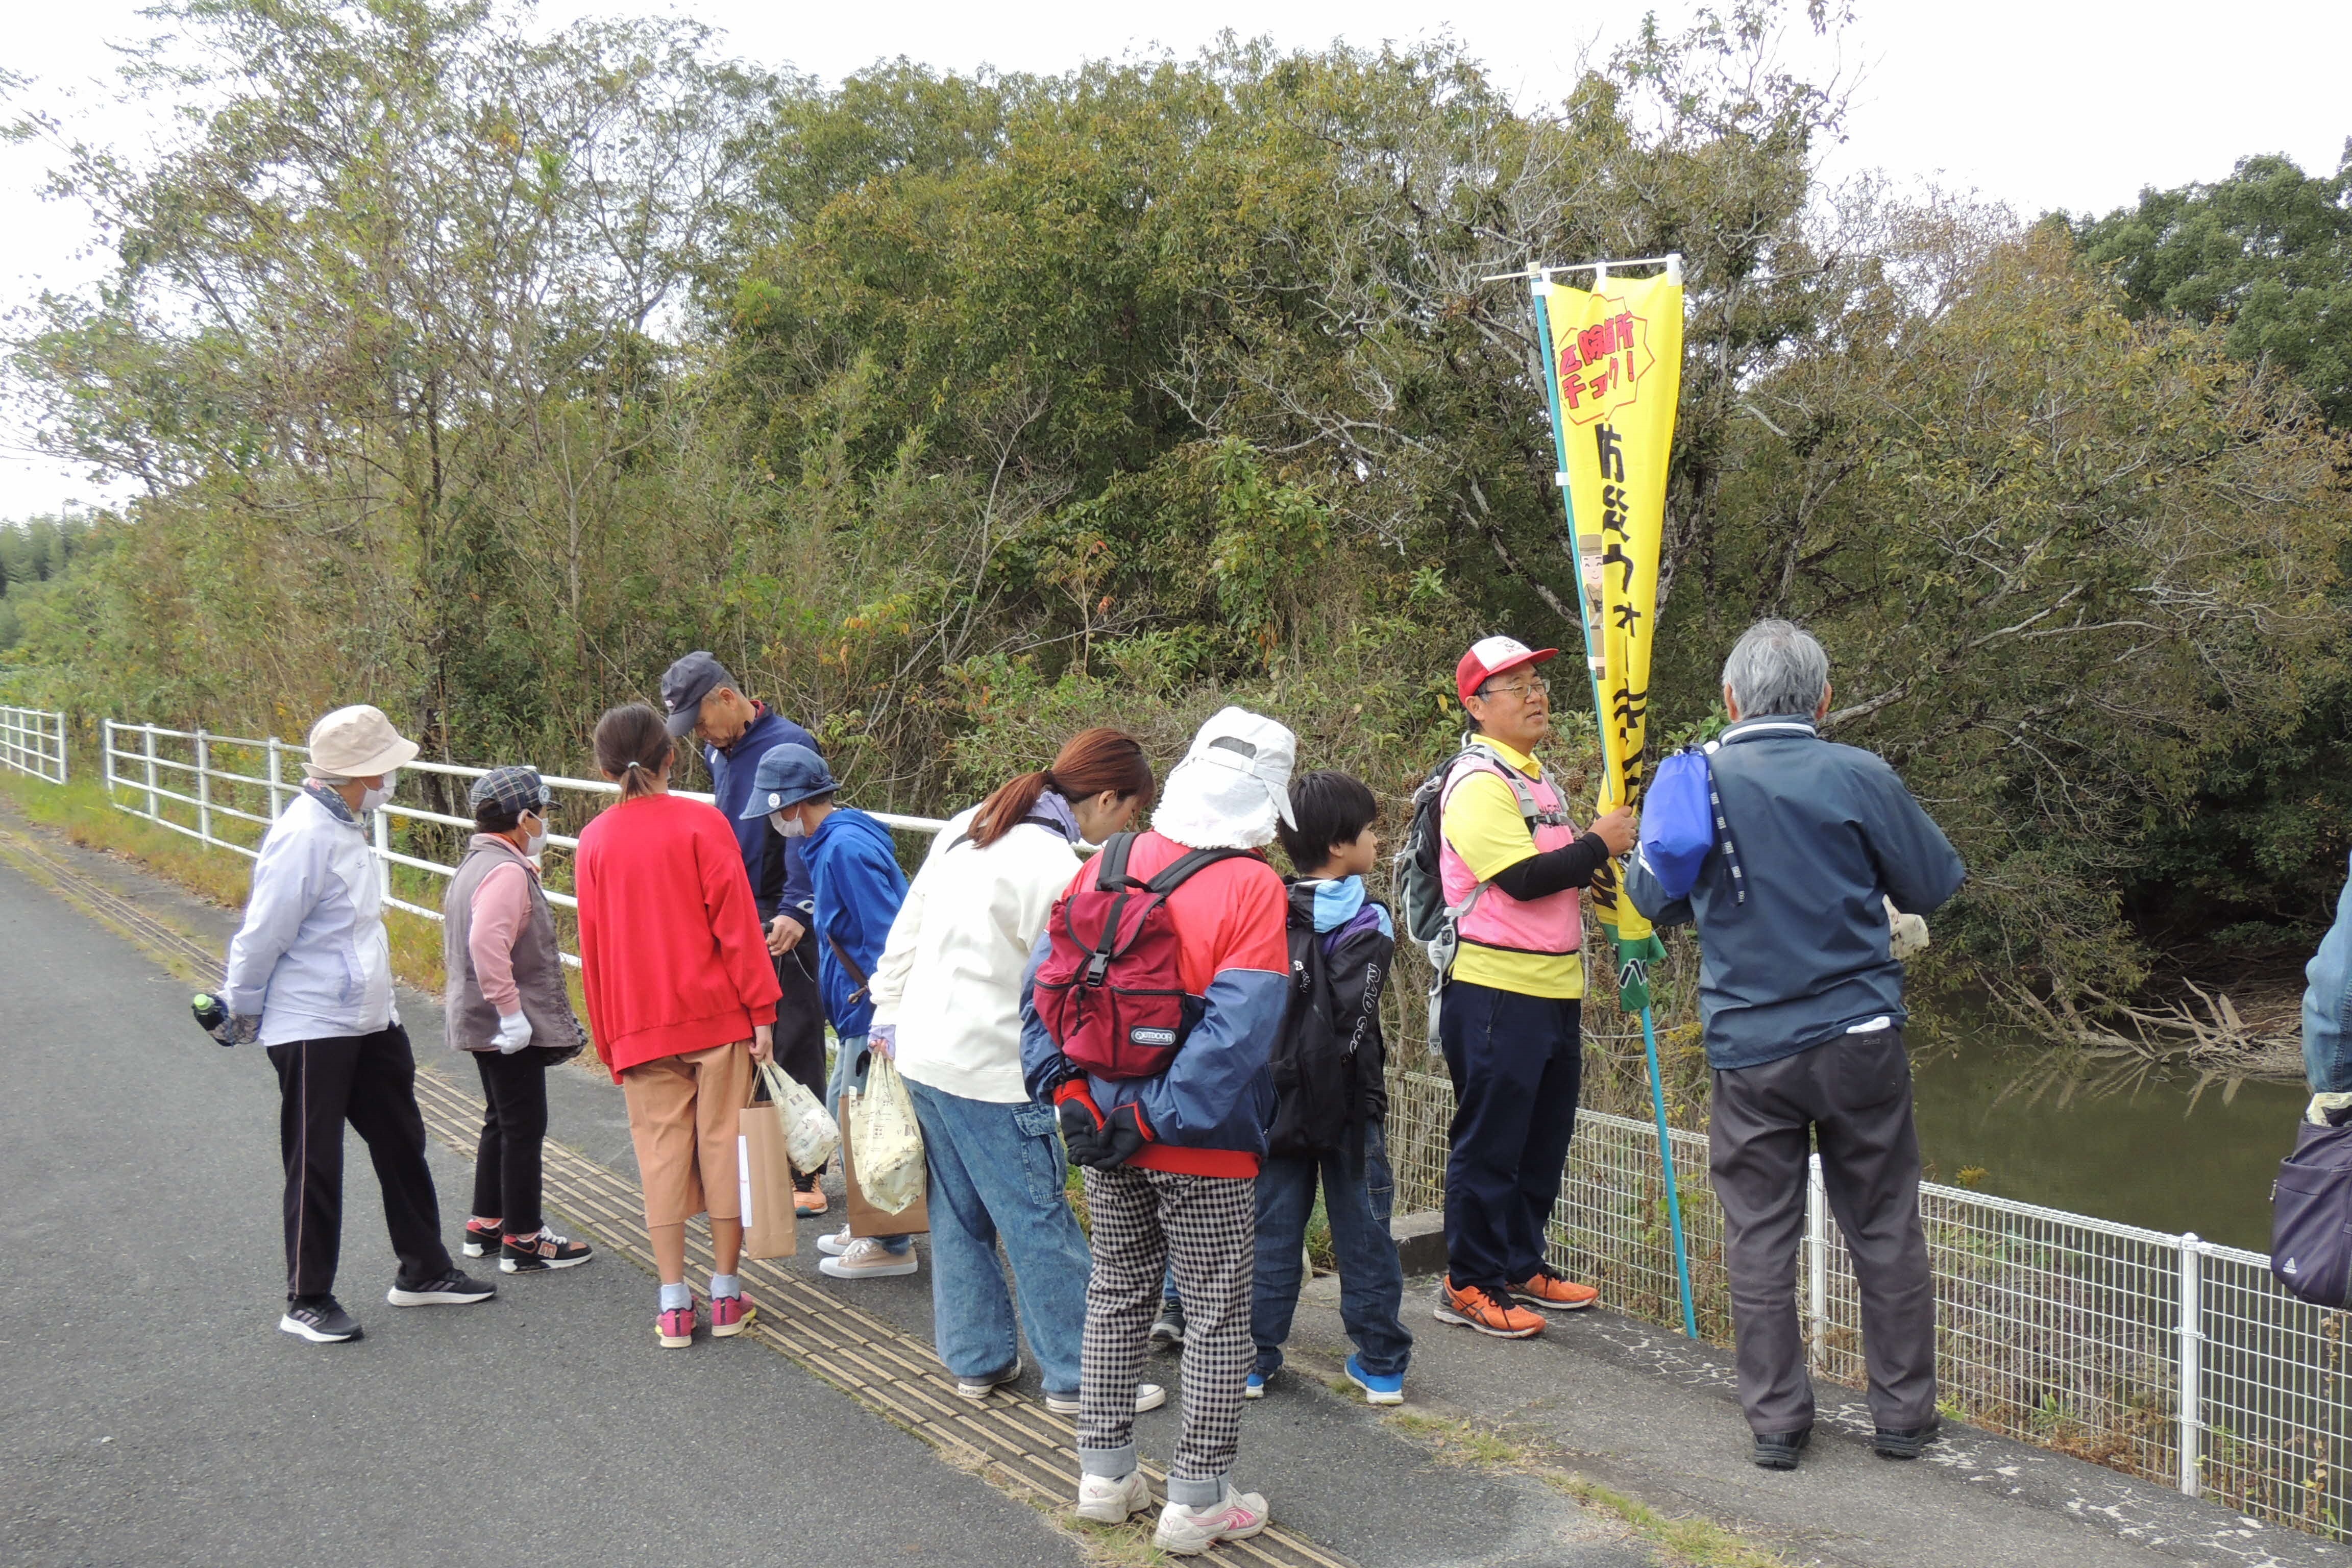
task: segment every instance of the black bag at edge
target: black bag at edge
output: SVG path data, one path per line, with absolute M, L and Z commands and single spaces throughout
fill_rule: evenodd
M 2352 1126 L 2315 1126 L 2306 1121 L 2298 1125 L 2295 1148 L 2281 1163 L 2273 1192 L 2273 1215 L 2272 1272 L 2296 1297 L 2321 1306 L 2338 1309 L 2352 1305 Z

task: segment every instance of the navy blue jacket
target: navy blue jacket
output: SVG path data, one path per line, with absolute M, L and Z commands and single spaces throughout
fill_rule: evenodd
M 774 833 L 762 815 L 745 820 L 740 815 L 751 795 L 759 763 L 767 752 L 779 745 L 794 744 L 823 753 L 809 731 L 761 705 L 759 714 L 735 743 L 725 750 L 706 746 L 702 752 L 714 781 L 715 804 L 734 829 L 763 926 L 780 912 L 793 913 L 805 926 L 814 889 L 799 840 L 788 840 Z
M 1708 1062 L 1717 1070 L 1747 1068 L 1798 1053 L 1882 1016 L 1902 1025 L 1904 966 L 1892 957 L 1885 897 L 1905 912 L 1925 915 L 1943 904 L 1962 883 L 1966 871 L 1948 842 L 1886 763 L 1871 752 L 1822 741 L 1806 719 L 1767 716 L 1727 728 L 1710 762 L 1725 822 L 1743 873 L 1746 902 L 1736 902 L 1733 877 L 1720 847 L 1710 851 L 1688 896 L 1670 900 L 1639 856 L 1627 871 L 1626 889 L 1636 908 L 1661 928 L 1696 921 L 1701 947 L 1700 1003 Z
M 845 1040 L 869 1033 L 874 1007 L 868 985 L 852 977 L 841 956 L 845 952 L 869 982 L 878 966 L 887 936 L 909 886 L 897 859 L 890 828 L 855 808 L 836 807 L 803 842 L 814 890 L 814 922 L 806 940 L 816 943 L 819 982 L 827 1014 L 836 1036 Z M 762 817 L 756 820 L 762 831 L 772 831 Z

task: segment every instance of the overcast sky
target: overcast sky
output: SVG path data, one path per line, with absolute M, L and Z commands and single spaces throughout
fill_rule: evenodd
M 1963 8 L 1902 0 L 1855 0 L 1856 20 L 1832 53 L 1801 32 L 1787 43 L 1792 63 L 1822 73 L 1843 69 L 1858 80 L 1847 142 L 1830 155 L 1833 176 L 1874 169 L 1977 192 L 2029 216 L 2054 207 L 2101 212 L 2130 201 L 2141 188 L 2218 179 L 2248 153 L 2284 152 L 2312 173 L 2333 173 L 2352 128 L 2352 5 L 2343 0 L 2273 0 L 2221 10 L 2168 0 L 1982 0 Z M 1413 40 L 1447 29 L 1527 104 L 1558 100 L 1572 81 L 1583 52 L 1603 53 L 1638 25 L 1642 7 L 1555 4 L 1539 25 L 1531 10 L 1492 5 L 1457 10 L 1365 0 L 1344 5 L 1287 0 L 1198 0 L 1182 7 L 1034 3 L 1012 6 L 927 3 L 806 5 L 787 0 L 704 0 L 691 6 L 611 0 L 541 0 L 548 19 L 677 9 L 723 29 L 734 53 L 836 79 L 877 59 L 903 55 L 939 68 L 1062 71 L 1087 58 L 1165 47 L 1190 55 L 1227 27 L 1295 47 Z M 79 0 L 74 5 L 27 5 L 10 26 L 7 68 L 37 79 L 27 101 L 53 107 L 68 98 L 87 131 L 135 153 L 145 122 L 104 104 L 111 41 L 142 37 L 142 0 Z M 45 152 L 0 145 L 0 309 L 16 306 L 44 287 L 85 285 L 102 268 L 79 212 L 38 198 Z M 24 433 L 0 426 L 0 519 L 106 499 L 86 476 L 26 453 Z M 1685 0 L 1663 0 L 1655 10 L 1672 26 L 1696 8 Z

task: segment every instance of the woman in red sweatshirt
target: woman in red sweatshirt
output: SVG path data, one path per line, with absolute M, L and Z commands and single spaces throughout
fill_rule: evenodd
M 738 1188 L 737 1143 L 740 1109 L 749 1099 L 754 1063 L 769 1059 L 779 990 L 737 840 L 724 816 L 710 805 L 669 795 L 672 742 L 663 719 L 646 704 L 630 704 L 603 714 L 593 737 L 598 766 L 623 789 L 620 802 L 591 821 L 580 835 L 576 876 L 583 979 L 596 1050 L 624 1090 L 661 1288 L 657 1333 L 662 1346 L 679 1349 L 692 1343 L 696 1314 L 685 1278 L 685 1222 L 708 1210 L 714 1249 L 710 1330 L 715 1338 L 738 1334 L 753 1320 L 736 1275 L 742 1234 Z

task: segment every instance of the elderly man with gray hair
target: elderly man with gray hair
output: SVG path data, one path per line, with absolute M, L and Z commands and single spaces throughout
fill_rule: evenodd
M 1818 728 L 1832 702 L 1827 654 L 1811 635 L 1786 620 L 1762 620 L 1743 634 L 1724 667 L 1723 695 L 1731 723 L 1707 758 L 1717 804 L 1716 839 L 1684 897 L 1671 897 L 1646 859 L 1637 858 L 1626 879 L 1632 901 L 1659 927 L 1696 922 L 1701 944 L 1700 1009 L 1713 1080 L 1709 1163 L 1724 1217 L 1740 1395 L 1761 1468 L 1790 1470 L 1809 1439 L 1815 1412 L 1793 1292 L 1811 1151 L 1818 1145 L 1830 1206 L 1846 1239 L 1858 1283 L 1875 1451 L 1884 1458 L 1915 1458 L 1937 1426 L 1935 1301 L 1916 1197 L 1921 1173 L 1904 1030 L 1903 965 L 1892 952 L 1887 904 L 1919 914 L 1943 904 L 1964 880 L 1962 862 L 1890 766 L 1874 753 L 1822 740 Z

